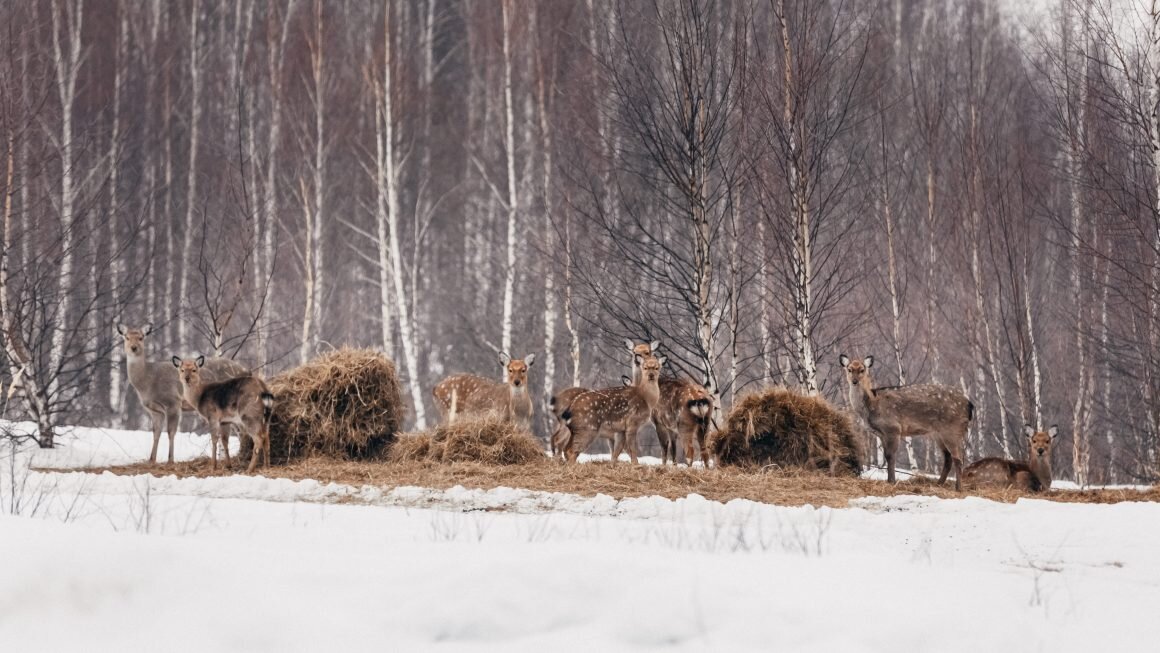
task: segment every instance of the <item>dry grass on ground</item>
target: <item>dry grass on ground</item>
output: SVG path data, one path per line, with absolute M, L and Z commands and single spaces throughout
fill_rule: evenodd
M 950 498 L 977 496 L 1008 503 L 1024 496 L 1063 502 L 1114 503 L 1125 501 L 1160 501 L 1160 486 L 1144 491 L 1127 490 L 1055 491 L 1045 494 L 1026 494 L 1016 490 L 993 489 L 959 493 L 949 484 L 944 488 L 925 478 L 890 485 L 886 482 L 845 477 L 833 477 L 821 472 L 779 471 L 739 468 L 709 469 L 599 463 L 568 465 L 545 458 L 532 463 L 512 465 L 492 465 L 475 462 L 443 463 L 423 461 L 401 462 L 344 462 L 318 456 L 262 470 L 263 476 L 382 487 L 417 486 L 444 489 L 459 485 L 469 488 L 488 489 L 501 486 L 593 496 L 599 493 L 618 498 L 657 495 L 676 499 L 694 493 L 722 502 L 740 498 L 781 505 L 847 506 L 849 500 L 867 496 L 922 495 Z M 207 458 L 171 466 L 145 463 L 107 469 L 116 474 L 149 474 L 205 477 L 213 475 Z
M 394 463 L 427 461 L 447 463 L 462 462 L 477 462 L 495 465 L 511 465 L 537 462 L 543 458 L 543 450 L 539 441 L 528 431 L 498 417 L 462 418 L 453 425 L 442 423 L 426 431 L 399 435 L 388 451 L 388 459 Z

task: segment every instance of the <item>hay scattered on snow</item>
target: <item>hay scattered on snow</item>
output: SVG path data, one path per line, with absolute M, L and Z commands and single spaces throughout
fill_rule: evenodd
M 442 423 L 430 430 L 416 433 L 401 434 L 390 448 L 389 459 L 396 462 L 425 461 L 448 463 L 455 462 L 477 462 L 495 465 L 513 465 L 524 464 L 545 459 L 545 453 L 540 441 L 529 432 L 508 421 L 492 417 L 462 418 L 452 425 Z
M 281 462 L 312 455 L 318 455 L 346 459 L 369 459 L 381 456 L 401 428 L 407 409 L 402 397 L 400 383 L 394 363 L 382 353 L 367 349 L 342 348 L 322 355 L 298 367 L 271 378 L 269 384 L 276 398 L 271 421 L 271 462 Z
M 721 465 L 797 467 L 808 469 L 830 470 L 834 474 L 858 475 L 862 459 L 860 441 L 848 416 L 832 406 L 822 398 L 802 395 L 781 386 L 763 392 L 749 395 L 734 404 L 721 429 L 710 437 L 709 447 Z

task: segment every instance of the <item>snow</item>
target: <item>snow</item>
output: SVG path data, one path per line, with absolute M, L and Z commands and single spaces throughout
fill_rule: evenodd
M 29 471 L 29 463 L 56 467 L 131 462 L 148 455 L 151 434 L 78 428 L 65 437 L 60 451 L 0 450 L 0 641 L 6 650 L 51 651 L 458 650 L 668 650 L 921 651 L 1151 649 L 1160 638 L 1155 609 L 1160 603 L 1160 504 L 1093 505 L 1030 500 L 1005 505 L 971 497 L 947 501 L 930 497 L 862 498 L 843 509 L 774 506 L 739 500 L 723 504 L 692 495 L 683 499 L 586 497 L 508 488 L 490 490 L 364 487 L 241 476 L 204 479 Z M 206 436 L 181 436 L 177 457 L 202 455 Z

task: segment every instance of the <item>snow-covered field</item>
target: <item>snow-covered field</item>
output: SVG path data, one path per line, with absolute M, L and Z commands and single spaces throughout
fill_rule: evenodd
M 1160 504 L 1089 505 L 1022 500 L 1012 506 L 973 498 L 955 500 L 909 497 L 857 500 L 847 509 L 786 508 L 740 501 L 587 498 L 503 488 L 489 491 L 361 488 L 239 476 L 208 479 L 31 472 L 29 464 L 56 468 L 136 462 L 147 456 L 152 437 L 142 433 L 78 428 L 50 452 L 0 448 L 0 644 L 5 651 L 50 651 L 583 650 L 983 651 L 1015 648 L 1032 651 L 1152 650 L 1160 640 Z M 208 437 L 179 437 L 178 459 L 204 455 Z

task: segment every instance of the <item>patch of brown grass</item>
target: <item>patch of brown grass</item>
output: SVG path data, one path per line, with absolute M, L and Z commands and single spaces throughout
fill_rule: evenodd
M 730 467 L 708 469 L 666 466 L 596 463 L 568 465 L 542 457 L 525 464 L 494 465 L 477 462 L 445 463 L 417 460 L 390 463 L 336 460 L 324 457 L 312 457 L 259 471 L 267 477 L 384 487 L 415 486 L 445 489 L 459 485 L 469 488 L 488 489 L 503 486 L 590 496 L 605 494 L 617 499 L 656 495 L 674 499 L 694 493 L 722 503 L 737 498 L 788 506 L 804 505 L 846 507 L 850 500 L 868 496 L 914 495 L 947 498 L 979 497 L 1010 503 L 1021 497 L 1076 503 L 1116 503 L 1124 501 L 1160 501 L 1160 486 L 1145 491 L 1127 490 L 1054 491 L 1033 495 L 1013 489 L 990 489 L 967 493 L 954 491 L 952 482 L 940 487 L 925 477 L 892 485 L 883 481 L 831 476 L 826 472 L 794 470 L 767 471 Z M 110 471 L 119 474 L 149 474 L 205 477 L 213 475 L 207 458 L 169 466 L 144 464 L 88 470 L 94 472 Z
M 856 476 L 861 470 L 861 443 L 848 416 L 832 406 L 823 397 L 803 395 L 783 387 L 774 387 L 764 391 L 747 395 L 736 402 L 726 417 L 722 428 L 710 437 L 709 447 L 721 464 L 762 467 L 772 465 L 813 470 L 827 470 L 837 474 Z
M 269 385 L 276 398 L 271 421 L 271 462 L 281 463 L 298 458 L 321 455 L 345 459 L 373 459 L 381 456 L 402 425 L 407 409 L 394 363 L 381 353 L 368 349 L 342 348 L 319 356 L 305 364 L 270 378 Z M 248 437 L 242 445 L 249 448 Z
M 427 431 L 400 435 L 389 449 L 388 459 L 393 462 L 408 462 L 425 461 L 446 463 L 463 462 L 475 462 L 491 465 L 514 465 L 534 462 L 545 457 L 542 445 L 531 433 L 506 420 L 495 417 L 462 418 L 453 425 L 442 423 Z

